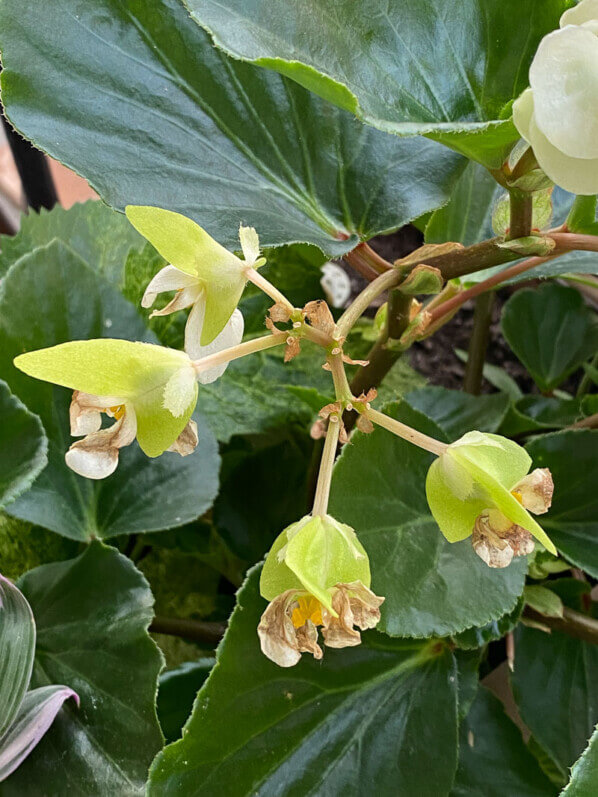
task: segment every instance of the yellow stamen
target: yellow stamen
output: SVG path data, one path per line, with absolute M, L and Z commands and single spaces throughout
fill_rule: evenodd
M 124 416 L 125 412 L 125 407 L 123 404 L 108 408 L 113 415 L 116 420 L 120 420 Z
M 521 493 L 517 491 L 512 491 L 511 493 L 516 500 L 522 505 L 523 505 L 523 501 Z
M 322 625 L 323 622 L 321 610 L 321 606 L 318 600 L 312 596 L 298 598 L 298 607 L 294 608 L 291 617 L 294 627 L 299 628 L 309 620 L 315 625 Z

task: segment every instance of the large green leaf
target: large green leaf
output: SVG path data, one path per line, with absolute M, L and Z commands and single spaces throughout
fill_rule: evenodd
M 300 241 L 314 243 L 331 255 L 353 249 L 359 238 L 390 230 L 445 202 L 462 166 L 461 160 L 431 142 L 420 139 L 399 141 L 367 127 L 288 80 L 270 72 L 228 58 L 211 45 L 209 37 L 191 19 L 180 0 L 100 0 L 88 5 L 75 0 L 58 0 L 43 8 L 23 7 L 19 0 L 4 0 L 0 9 L 3 102 L 12 123 L 36 144 L 83 175 L 111 206 L 121 209 L 127 204 L 152 204 L 189 215 L 226 247 L 237 248 L 239 221 L 257 227 L 262 247 Z
M 25 407 L 19 399 L 12 395 L 7 385 L 0 381 L 0 415 L 2 422 L 0 429 L 0 506 L 10 502 L 27 489 L 47 464 L 47 454 L 48 442 L 41 421 Z
M 84 203 L 76 203 L 68 210 L 56 205 L 52 210 L 41 209 L 38 213 L 31 213 L 22 216 L 20 228 L 16 236 L 0 236 L 0 275 L 4 275 L 12 264 L 35 248 L 48 244 L 56 238 L 66 244 L 89 265 L 117 284 L 121 281 L 123 269 L 128 252 L 132 249 L 140 251 L 145 245 L 145 241 L 136 231 L 123 214 L 118 213 L 101 202 L 90 200 Z
M 142 794 L 149 764 L 163 743 L 154 707 L 158 675 L 163 660 L 146 630 L 152 617 L 153 600 L 146 581 L 126 557 L 96 541 L 75 560 L 42 566 L 26 574 L 19 583 L 34 612 L 38 634 L 32 686 L 39 687 L 54 683 L 64 683 L 75 689 L 80 699 L 80 709 L 71 701 L 65 705 L 49 731 L 26 761 L 4 784 L 1 795 L 25 797 L 82 795 L 86 797 Z
M 598 729 L 593 733 L 588 746 L 580 758 L 573 766 L 571 774 L 571 779 L 563 793 L 563 797 L 594 797 L 596 793 L 596 789 L 598 782 Z
M 10 727 L 17 713 L 28 686 L 32 669 L 35 646 L 36 629 L 31 609 L 26 599 L 16 586 L 0 575 L 0 739 Z
M 485 688 L 480 688 L 468 713 L 460 728 L 460 748 L 459 765 L 451 797 L 539 797 L 550 797 L 556 794 L 556 789 L 543 773 L 534 757 L 525 745 L 520 731 L 507 716 L 500 701 Z
M 215 42 L 232 56 L 251 60 L 282 73 L 380 129 L 402 135 L 431 133 L 464 153 L 494 167 L 499 167 L 509 147 L 520 137 L 510 121 L 501 121 L 503 107 L 528 85 L 528 67 L 542 36 L 558 26 L 560 14 L 571 4 L 566 0 L 421 0 L 390 0 L 382 5 L 375 0 L 337 0 L 332 7 L 313 0 L 290 5 L 284 0 L 185 0 L 195 19 L 213 34 Z
M 537 289 L 526 289 L 516 292 L 504 306 L 501 323 L 503 333 L 513 351 L 529 372 L 542 392 L 551 391 L 561 383 L 586 360 L 598 351 L 598 318 L 585 304 L 582 295 L 575 289 L 556 284 L 546 284 Z
M 500 428 L 500 434 L 510 437 L 514 437 L 531 432 L 544 431 L 550 431 L 570 426 L 598 410 L 598 396 L 586 396 L 582 398 L 564 399 L 535 395 L 527 395 L 518 399 L 510 408 Z
M 215 663 L 214 659 L 210 657 L 191 662 L 186 662 L 176 668 L 163 673 L 160 678 L 157 705 L 157 711 L 163 733 L 168 743 L 176 741 L 181 735 L 182 728 L 191 713 L 197 693 L 205 681 Z
M 510 401 L 504 393 L 476 396 L 463 392 L 436 386 L 429 386 L 409 392 L 405 397 L 410 406 L 432 419 L 442 430 L 449 441 L 454 441 L 473 429 L 484 432 L 496 433 L 504 418 Z
M 596 489 L 598 482 L 598 431 L 578 429 L 558 432 L 541 436 L 532 440 L 526 447 L 533 460 L 535 467 L 548 467 L 551 471 L 555 486 L 552 506 L 547 514 L 541 518 L 542 525 L 561 553 L 574 564 L 598 579 L 598 495 Z
M 523 721 L 538 742 L 550 755 L 564 775 L 583 751 L 598 719 L 598 646 L 578 640 L 557 631 L 550 633 L 521 626 L 515 632 L 516 658 L 512 681 L 514 695 Z
M 199 417 L 200 442 L 196 452 L 185 458 L 168 452 L 156 460 L 145 457 L 135 443 L 122 451 L 117 472 L 102 482 L 92 482 L 75 475 L 65 464 L 64 455 L 71 442 L 68 418 L 70 391 L 25 376 L 12 366 L 12 359 L 20 353 L 72 340 L 101 337 L 154 340 L 134 308 L 70 249 L 63 243 L 56 241 L 21 258 L 7 273 L 0 292 L 0 375 L 27 407 L 41 418 L 49 439 L 49 464 L 29 490 L 9 506 L 10 513 L 72 538 L 81 540 L 144 531 L 155 531 L 189 522 L 208 508 L 216 494 L 219 463 L 216 442 Z
M 381 629 L 394 636 L 426 637 L 453 634 L 497 619 L 514 608 L 522 591 L 527 565 L 524 559 L 515 560 L 508 568 L 498 571 L 487 567 L 474 552 L 469 539 L 452 545 L 445 539 L 432 517 L 425 496 L 425 478 L 433 456 L 381 428 L 368 435 L 355 434 L 351 445 L 346 446 L 334 470 L 329 511 L 338 519 L 354 527 L 370 558 L 373 591 L 387 598 L 382 606 Z M 446 439 L 441 429 L 421 413 L 403 403 L 389 406 L 385 410 L 394 417 L 440 440 Z
M 245 795 L 374 794 L 384 797 L 399 794 L 441 794 L 449 791 L 456 764 L 457 684 L 455 661 L 448 649 L 425 643 L 390 640 L 374 632 L 367 633 L 360 648 L 326 651 L 323 663 L 305 658 L 293 669 L 281 669 L 264 657 L 260 650 L 256 629 L 266 603 L 258 594 L 258 569 L 254 569 L 238 596 L 238 604 L 210 677 L 200 692 L 182 739 L 164 750 L 152 766 L 149 795 L 212 795 L 224 789 L 230 797 Z

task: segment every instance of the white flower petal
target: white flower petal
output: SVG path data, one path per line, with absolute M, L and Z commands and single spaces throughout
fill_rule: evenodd
M 587 28 L 568 26 L 543 37 L 529 71 L 531 89 L 534 93 L 534 116 L 537 126 L 551 144 L 570 157 L 593 159 L 598 157 L 598 116 L 596 109 L 598 102 L 598 38 Z
M 170 378 L 165 386 L 163 396 L 163 406 L 175 417 L 181 417 L 195 398 L 195 388 L 196 374 L 191 364 L 177 370 Z
M 108 396 L 98 396 L 74 390 L 69 412 L 71 436 L 84 436 L 98 431 L 101 427 L 101 413 L 110 407 L 117 407 L 125 404 L 126 400 L 120 397 Z
M 587 195 L 598 193 L 598 159 L 589 159 L 573 158 L 566 155 L 550 143 L 546 137 L 537 127 L 534 116 L 534 92 L 528 88 L 515 102 L 513 106 L 513 120 L 519 132 L 526 141 L 532 146 L 537 159 L 542 169 L 553 182 L 566 190 L 576 194 Z
M 84 477 L 94 479 L 102 479 L 113 473 L 117 466 L 119 449 L 131 443 L 135 438 L 137 426 L 135 412 L 131 405 L 127 405 L 123 416 L 110 427 L 93 433 L 72 445 L 65 455 L 66 464 L 75 472 Z
M 156 310 L 152 311 L 150 318 L 168 315 L 187 308 L 195 304 L 204 292 L 201 283 L 196 283 L 188 287 L 180 289 L 166 306 L 160 310 Z
M 235 309 L 225 327 L 213 341 L 205 346 L 200 346 L 200 340 L 205 311 L 205 302 L 198 301 L 192 309 L 188 319 L 185 331 L 185 351 L 192 360 L 199 360 L 210 355 L 239 344 L 242 340 L 244 329 L 244 321 L 241 311 Z M 200 372 L 196 377 L 201 384 L 208 384 L 217 380 L 226 370 L 228 362 Z
M 240 224 L 239 233 L 239 237 L 244 257 L 247 264 L 254 264 L 258 259 L 260 254 L 259 243 L 259 237 L 254 227 L 246 227 Z
M 188 274 L 170 264 L 158 271 L 147 286 L 141 302 L 142 307 L 147 308 L 152 306 L 158 294 L 168 291 L 179 290 L 198 284 L 198 280 L 196 276 Z
M 564 12 L 560 19 L 560 27 L 562 28 L 568 25 L 581 25 L 598 19 L 598 0 L 583 0 L 574 7 Z

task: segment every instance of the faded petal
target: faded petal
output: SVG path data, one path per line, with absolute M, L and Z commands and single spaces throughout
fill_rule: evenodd
M 304 312 L 306 317 L 312 326 L 321 331 L 332 336 L 334 334 L 336 326 L 331 312 L 326 302 L 322 300 L 314 300 L 307 303 L 304 308 Z
M 141 302 L 142 307 L 147 308 L 151 307 L 159 294 L 163 292 L 175 290 L 178 291 L 198 285 L 198 277 L 184 272 L 172 265 L 167 266 L 158 271 L 147 286 Z
M 360 414 L 356 422 L 357 429 L 363 433 L 368 434 L 374 432 L 374 425 L 366 415 Z
M 101 414 L 108 406 L 117 406 L 124 403 L 122 399 L 114 397 L 100 397 L 79 391 L 74 391 L 69 410 L 70 430 L 72 436 L 84 436 L 97 431 L 101 428 Z M 107 404 L 105 400 L 111 402 Z
M 301 348 L 301 342 L 299 338 L 291 335 L 286 340 L 284 355 L 284 362 L 286 363 L 293 359 L 300 354 Z
M 113 473 L 117 466 L 119 449 L 131 443 L 135 438 L 137 427 L 135 412 L 131 405 L 126 405 L 124 415 L 109 428 L 94 432 L 72 445 L 65 455 L 66 464 L 75 472 L 84 477 L 94 479 L 102 479 Z
M 171 446 L 166 450 L 170 452 L 177 453 L 182 456 L 187 456 L 193 453 L 198 444 L 197 423 L 191 419 L 187 424 L 183 431 Z
M 296 604 L 297 590 L 288 590 L 277 597 L 269 603 L 261 618 L 258 628 L 258 633 L 262 652 L 271 660 L 282 667 L 294 666 L 300 660 L 301 652 L 310 652 L 317 659 L 321 659 L 323 654 L 321 649 L 317 643 L 317 631 L 314 625 L 309 621 L 296 629 L 291 618 L 292 609 Z
M 243 338 L 244 326 L 244 320 L 242 314 L 238 309 L 234 310 L 229 320 L 221 332 L 209 344 L 202 346 L 200 342 L 205 314 L 205 302 L 201 298 L 194 306 L 189 316 L 185 331 L 185 350 L 192 360 L 198 360 L 239 344 Z M 217 380 L 225 371 L 229 363 L 227 362 L 197 373 L 197 380 L 202 384 L 208 384 Z
M 536 469 L 530 473 L 513 488 L 513 493 L 520 496 L 521 502 L 525 509 L 535 514 L 542 514 L 548 511 L 551 505 L 554 488 L 554 484 L 550 470 L 546 468 Z
M 287 322 L 291 319 L 291 314 L 289 309 L 287 305 L 277 302 L 269 308 L 268 314 L 270 318 L 273 323 L 283 322 Z
M 323 615 L 324 621 L 323 634 L 327 647 L 340 648 L 359 645 L 361 641 L 361 636 L 354 626 L 358 627 L 363 630 L 374 628 L 380 620 L 380 607 L 385 599 L 376 595 L 360 581 L 349 583 L 340 583 L 336 585 L 332 600 L 332 606 L 338 617 L 334 618 L 330 612 L 324 611 Z
M 488 510 L 477 518 L 474 527 L 472 537 L 472 543 L 475 553 L 489 566 L 495 568 L 504 568 L 510 564 L 514 556 L 520 556 L 530 554 L 534 549 L 534 540 L 531 534 L 521 527 L 512 523 L 497 510 Z

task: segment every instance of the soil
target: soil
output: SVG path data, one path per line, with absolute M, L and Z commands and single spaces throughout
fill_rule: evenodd
M 454 352 L 455 348 L 467 351 L 473 327 L 473 301 L 464 305 L 460 312 L 431 338 L 414 344 L 409 353 L 410 362 L 415 369 L 429 380 L 430 384 L 453 389 L 462 389 L 465 367 Z M 517 383 L 524 393 L 538 392 L 531 378 L 511 350 L 502 335 L 500 327 L 500 317 L 503 306 L 513 291 L 508 288 L 497 292 L 495 301 L 486 362 L 503 368 Z M 369 243 L 378 253 L 391 262 L 406 255 L 423 244 L 423 235 L 414 226 L 408 225 L 395 233 L 372 239 Z M 348 267 L 355 295 L 367 282 Z M 482 392 L 494 392 L 495 388 L 484 380 Z

